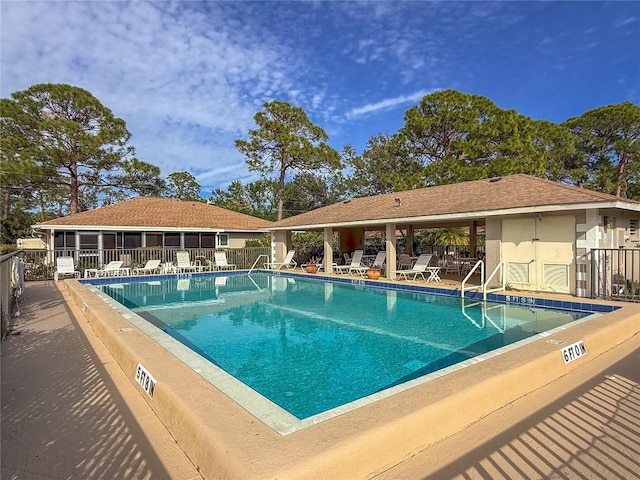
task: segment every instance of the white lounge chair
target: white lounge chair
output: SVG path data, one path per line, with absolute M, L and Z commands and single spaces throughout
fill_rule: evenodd
M 85 269 L 85 278 L 95 277 L 118 276 L 122 274 L 126 274 L 130 270 L 126 268 L 122 268 L 123 261 L 112 261 L 102 268 L 98 269 Z
M 161 260 L 150 260 L 142 267 L 133 269 L 133 274 L 136 275 L 159 273 Z
M 222 251 L 215 251 L 214 254 L 214 264 L 213 266 L 214 270 L 234 270 L 237 268 L 236 264 L 229 264 L 226 256 L 226 252 Z
M 185 251 L 176 251 L 176 257 L 177 269 L 178 273 L 182 273 L 192 271 L 196 271 L 198 267 L 191 263 L 190 258 L 189 252 Z
M 265 263 L 264 268 L 275 270 L 279 270 L 283 268 L 291 269 L 297 267 L 297 262 L 292 258 L 295 254 L 295 250 L 289 250 L 283 262 L 279 262 Z
M 81 273 L 77 270 L 75 270 L 74 261 L 73 257 L 66 256 L 56 257 L 56 269 L 54 273 L 54 277 L 56 282 L 61 276 L 63 277 L 69 275 L 79 279 Z
M 368 271 L 370 267 L 375 266 L 381 270 L 386 260 L 386 251 L 379 251 L 376 256 L 373 262 L 370 266 L 365 266 L 353 267 L 350 271 L 350 273 L 358 273 L 361 277 L 366 277 Z
M 354 268 L 363 266 L 361 263 L 363 254 L 363 250 L 355 250 L 349 264 L 341 265 L 334 267 L 334 271 L 337 273 L 350 273 Z
M 396 270 L 395 272 L 399 277 L 403 277 L 407 280 L 411 280 L 415 281 L 418 276 L 421 276 L 423 280 L 427 280 L 426 279 L 423 274 L 426 272 L 430 262 L 433 255 L 431 254 L 421 254 L 418 258 L 412 268 L 407 270 Z

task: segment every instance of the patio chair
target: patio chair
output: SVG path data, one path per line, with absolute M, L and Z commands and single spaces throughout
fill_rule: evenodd
M 133 274 L 138 275 L 158 273 L 160 272 L 160 266 L 161 260 L 150 260 L 142 267 L 133 269 Z
M 132 265 L 132 258 L 131 254 L 122 254 L 119 256 L 119 260 L 123 261 L 122 268 L 130 268 Z
M 62 277 L 70 275 L 76 278 L 80 278 L 80 271 L 75 270 L 74 261 L 73 257 L 67 256 L 56 257 L 56 269 L 54 273 L 54 277 L 56 282 L 62 275 Z
M 376 266 L 381 270 L 386 260 L 386 251 L 379 251 L 375 258 L 370 266 L 364 266 L 354 267 L 350 269 L 349 274 L 354 272 L 359 274 L 360 276 L 365 277 L 367 276 L 367 272 L 372 266 Z
M 274 262 L 264 263 L 264 268 L 275 270 L 279 270 L 283 268 L 291 269 L 297 267 L 297 262 L 292 258 L 295 254 L 295 250 L 289 250 L 283 262 Z
M 398 260 L 398 270 L 402 270 L 409 269 L 412 267 L 412 261 L 411 256 L 405 253 L 403 253 L 399 255 Z
M 177 269 L 178 273 L 182 273 L 192 271 L 196 271 L 198 267 L 191 263 L 190 258 L 189 252 L 185 251 L 176 251 L 176 257 Z
M 202 272 L 203 271 L 211 271 L 215 270 L 215 266 L 213 262 L 205 257 L 204 255 L 197 255 L 193 263 L 197 270 Z
M 236 264 L 229 264 L 226 256 L 226 252 L 222 251 L 215 251 L 214 254 L 214 261 L 213 270 L 233 270 L 237 269 Z
M 430 262 L 433 255 L 431 254 L 421 254 L 418 258 L 412 268 L 408 270 L 396 270 L 395 273 L 399 276 L 405 277 L 403 279 L 415 281 L 418 276 L 421 276 L 423 280 L 427 280 L 425 279 L 424 274 L 428 267 Z M 411 279 L 408 277 L 412 277 Z
M 460 276 L 461 272 L 461 266 L 459 262 L 448 255 L 444 255 L 443 268 L 447 274 L 450 273 L 455 273 Z
M 355 250 L 351 259 L 351 262 L 348 264 L 336 266 L 334 269 L 335 273 L 350 273 L 353 268 L 364 266 L 361 263 L 363 254 L 363 250 Z

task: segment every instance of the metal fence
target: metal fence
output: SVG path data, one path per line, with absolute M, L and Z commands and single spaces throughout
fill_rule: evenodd
M 53 251 L 41 250 L 25 250 L 18 252 L 25 264 L 25 281 L 42 280 L 49 280 L 54 278 L 56 258 L 62 256 L 72 256 L 75 261 L 75 268 L 83 274 L 85 269 L 94 269 L 102 267 L 111 261 L 123 260 L 123 267 L 133 268 L 142 267 L 149 260 L 159 260 L 163 263 L 175 263 L 176 252 L 183 249 L 168 249 L 159 247 L 150 247 L 152 248 L 89 250 L 57 250 Z M 224 250 L 227 256 L 228 263 L 237 265 L 237 269 L 248 269 L 260 255 L 270 254 L 270 247 L 257 247 L 255 248 L 229 249 Z M 213 262 L 215 249 L 194 248 L 184 250 L 188 251 L 192 261 L 199 258 Z
M 148 260 L 157 259 L 164 263 L 174 263 L 176 254 L 180 249 L 148 248 L 139 248 L 135 249 L 101 250 L 20 250 L 0 257 L 0 306 L 1 338 L 5 337 L 10 327 L 11 319 L 16 301 L 15 290 L 12 280 L 12 266 L 14 257 L 18 256 L 24 261 L 24 281 L 47 280 L 53 280 L 56 267 L 56 258 L 62 256 L 70 256 L 74 258 L 75 268 L 83 274 L 85 269 L 92 269 L 99 268 L 111 261 L 118 260 L 123 260 L 123 267 L 135 268 L 143 266 Z M 268 246 L 255 248 L 225 249 L 228 263 L 236 265 L 238 269 L 249 269 L 260 255 L 270 255 L 271 250 Z M 190 255 L 192 261 L 197 258 L 213 262 L 215 249 L 185 249 Z
M 622 300 L 632 302 L 640 302 L 640 249 L 594 249 L 590 250 L 591 260 L 591 285 L 592 297 L 597 298 Z
M 4 339 L 5 336 L 9 329 L 13 306 L 16 300 L 14 296 L 15 289 L 11 279 L 12 275 L 12 271 L 13 258 L 17 252 L 13 252 L 13 253 L 1 256 L 0 261 L 0 338 Z

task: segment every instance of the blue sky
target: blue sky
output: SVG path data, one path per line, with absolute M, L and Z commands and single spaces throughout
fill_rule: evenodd
M 430 2 L 352 1 L 334 2 L 82 1 L 56 1 L 42 2 L 2 0 L 1 7 L 0 93 L 3 98 L 37 83 L 68 83 L 88 90 L 127 123 L 138 158 L 161 167 L 163 178 L 175 171 L 190 171 L 202 186 L 205 199 L 213 187 L 225 188 L 233 180 L 254 181 L 234 143 L 254 128 L 253 115 L 274 98 L 304 108 L 312 122 L 324 128 L 334 149 L 350 143 L 360 153 L 371 136 L 386 132 L 393 133 L 403 125 L 403 114 L 426 94 L 444 88 L 486 96 L 503 109 L 513 109 L 532 118 L 561 122 L 591 109 L 628 100 L 640 104 L 640 2 Z

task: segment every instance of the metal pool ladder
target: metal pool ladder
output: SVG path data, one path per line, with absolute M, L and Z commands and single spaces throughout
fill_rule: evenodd
M 497 291 L 505 291 L 505 284 L 504 273 L 502 276 L 501 286 L 493 289 L 488 289 L 488 285 L 497 273 L 503 266 L 503 262 L 501 260 L 494 270 L 485 281 L 485 274 L 484 263 L 481 259 L 473 266 L 462 282 L 461 287 L 461 298 L 464 299 L 464 292 L 477 289 L 482 289 L 483 295 L 483 301 L 486 301 L 487 293 L 491 293 Z M 480 285 L 465 286 L 466 283 L 478 268 L 480 268 L 481 280 Z

